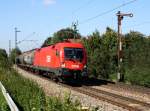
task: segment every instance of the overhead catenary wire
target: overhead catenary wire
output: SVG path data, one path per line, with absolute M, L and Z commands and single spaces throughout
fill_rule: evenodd
M 88 5 L 94 1 L 96 0 L 89 0 L 81 6 L 76 9 L 71 13 L 74 14 Z
M 28 41 L 26 40 L 35 34 L 35 32 L 34 32 L 32 33 L 26 37 L 22 40 L 17 42 L 17 44 L 18 44 L 24 41 Z
M 92 20 L 104 15 L 105 15 L 111 12 L 115 11 L 115 10 L 130 4 L 138 0 L 132 0 L 127 2 L 126 2 L 114 8 L 103 12 L 95 16 L 89 18 L 79 23 L 80 25 Z
M 123 27 L 125 28 L 129 28 L 136 27 L 144 25 L 146 25 L 150 24 L 150 21 L 145 21 L 131 26 Z

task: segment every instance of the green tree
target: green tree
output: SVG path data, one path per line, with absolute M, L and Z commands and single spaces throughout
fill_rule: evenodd
M 66 29 L 62 29 L 53 34 L 53 36 L 52 37 L 48 37 L 44 42 L 42 46 L 42 47 L 46 46 L 60 42 L 61 42 L 68 39 L 74 39 L 72 38 L 76 37 L 76 39 L 80 39 L 81 37 L 80 33 L 77 32 L 77 30 L 74 30 L 70 28 L 64 28 Z
M 88 38 L 87 39 L 83 39 L 84 46 L 85 46 L 87 51 L 88 57 L 88 69 L 90 74 L 92 74 L 92 76 L 105 79 L 108 79 L 111 74 L 115 73 L 117 64 L 117 54 L 116 56 L 117 48 L 117 33 L 113 30 L 111 28 L 107 27 L 106 32 L 102 35 L 96 30 L 92 35 L 88 36 Z
M 2 68 L 7 67 L 8 67 L 8 56 L 5 50 L 4 49 L 0 49 L 0 67 L 4 67 Z
M 149 38 L 139 32 L 131 31 L 131 32 L 126 34 L 125 36 L 125 40 L 124 55 L 124 65 L 126 69 L 125 68 L 126 74 L 126 81 L 127 81 L 133 84 L 136 84 L 145 86 L 150 87 L 150 82 L 147 81 L 150 81 L 150 74 L 149 76 L 150 70 L 149 71 L 150 63 L 150 42 Z
M 10 57 L 11 63 L 15 63 L 15 60 L 17 56 L 21 54 L 21 50 L 18 48 L 14 49 L 13 48 L 10 54 Z
M 48 37 L 44 42 L 41 47 L 45 47 L 53 44 L 52 39 L 52 37 Z
M 65 28 L 67 29 L 62 29 L 55 33 L 54 32 L 53 39 L 53 43 L 61 42 L 62 41 L 66 39 L 73 39 L 75 35 L 77 40 L 78 39 L 81 38 L 81 35 L 74 30 L 70 28 Z
M 85 39 L 82 39 L 82 41 L 86 49 L 87 53 L 88 61 L 87 66 L 88 64 L 88 70 L 91 75 L 91 76 L 98 77 L 98 71 L 99 71 L 97 67 L 94 66 L 101 66 L 99 65 L 98 64 L 99 61 L 97 60 L 100 60 L 97 55 L 100 53 L 97 52 L 100 47 L 101 43 L 101 38 L 100 34 L 96 29 L 96 31 L 91 34 L 93 35 L 89 35 L 87 39 L 83 38 Z

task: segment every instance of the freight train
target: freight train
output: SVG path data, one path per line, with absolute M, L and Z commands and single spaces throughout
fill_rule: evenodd
M 19 66 L 35 72 L 37 72 L 41 74 L 45 74 L 52 78 L 52 79 L 64 81 L 77 80 L 81 80 L 88 77 L 87 72 L 87 58 L 86 51 L 84 47 L 81 43 L 77 43 L 68 41 L 64 41 L 66 42 L 57 43 L 53 45 L 48 46 L 41 48 L 34 49 L 23 53 L 17 57 L 17 65 L 19 65 Z

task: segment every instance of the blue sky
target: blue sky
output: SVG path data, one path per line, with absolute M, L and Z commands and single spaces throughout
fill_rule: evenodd
M 55 32 L 62 28 L 70 27 L 73 21 L 78 20 L 79 23 L 78 28 L 80 33 L 84 36 L 91 34 L 96 29 L 100 31 L 100 34 L 104 32 L 107 26 L 117 30 L 117 18 L 115 14 L 119 10 L 126 13 L 132 12 L 135 15 L 131 18 L 125 17 L 123 21 L 122 32 L 125 33 L 129 32 L 130 30 L 134 30 L 139 31 L 147 35 L 150 35 L 149 27 L 150 25 L 150 13 L 148 13 L 150 10 L 150 0 L 138 0 L 134 2 L 123 7 L 117 9 L 109 13 L 87 22 L 80 24 L 85 20 L 98 14 L 105 12 L 131 0 L 1 0 L 0 7 L 0 48 L 5 48 L 8 52 L 8 41 L 11 40 L 12 48 L 14 47 L 14 28 L 17 27 L 21 32 L 18 33 L 18 41 L 20 41 L 27 37 L 29 41 L 30 40 L 37 40 L 36 43 L 27 41 L 22 43 L 18 44 L 21 50 L 25 51 L 34 48 L 39 47 L 47 37 L 51 35 Z

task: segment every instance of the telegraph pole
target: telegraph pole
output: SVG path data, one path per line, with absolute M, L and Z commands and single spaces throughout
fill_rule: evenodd
M 9 40 L 9 56 L 10 58 L 11 50 L 11 40 Z
M 17 57 L 17 33 L 22 31 L 19 31 L 15 26 L 15 49 L 16 55 Z M 15 58 L 15 65 L 16 63 L 16 57 Z
M 117 76 L 118 82 L 122 80 L 123 80 L 123 74 L 121 74 L 122 64 L 122 59 L 123 55 L 122 48 L 122 43 L 121 30 L 121 24 L 122 26 L 121 21 L 123 20 L 124 16 L 133 17 L 133 14 L 131 13 L 121 13 L 119 10 L 118 13 L 116 15 L 118 18 L 118 71 Z

